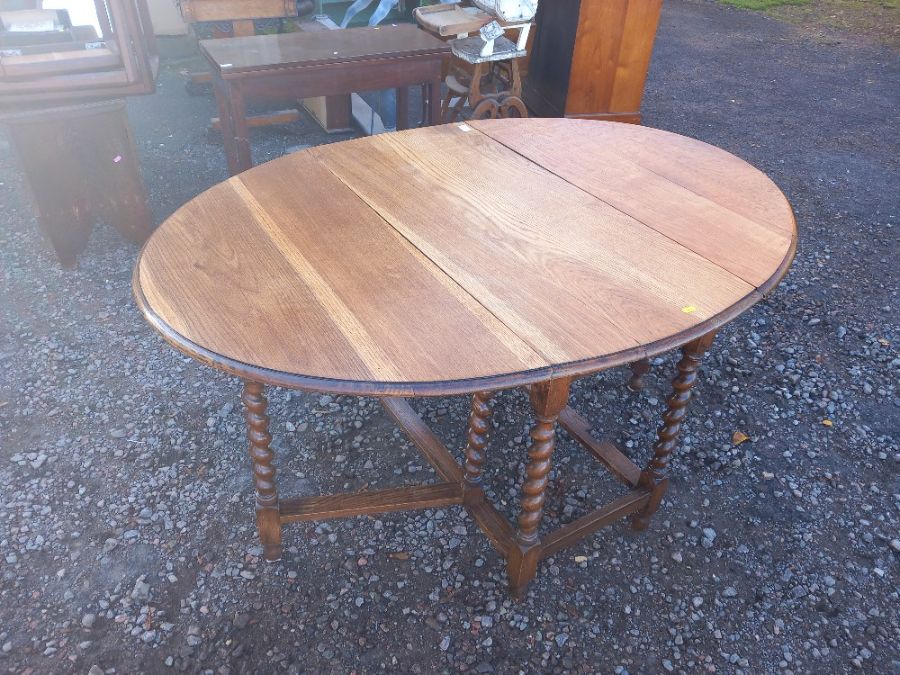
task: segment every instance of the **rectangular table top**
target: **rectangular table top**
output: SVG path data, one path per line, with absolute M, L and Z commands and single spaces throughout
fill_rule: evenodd
M 199 43 L 214 68 L 223 73 L 236 73 L 294 66 L 301 67 L 384 58 L 399 58 L 416 56 L 449 54 L 449 45 L 416 26 L 404 24 L 395 26 L 367 27 L 329 31 L 303 32 L 273 35 L 262 35 L 234 38 L 204 40 Z

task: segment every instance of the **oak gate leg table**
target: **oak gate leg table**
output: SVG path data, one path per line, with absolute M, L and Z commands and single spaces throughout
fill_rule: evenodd
M 449 45 L 416 26 L 398 25 L 326 31 L 251 36 L 200 41 L 200 46 L 211 67 L 229 173 L 234 175 L 252 167 L 246 106 L 251 101 L 308 98 L 391 88 L 397 88 L 397 126 L 402 129 L 408 126 L 408 87 L 423 85 L 429 102 L 429 123 L 434 124 L 440 120 L 442 65 L 450 53 Z
M 212 188 L 178 210 L 149 238 L 134 272 L 134 294 L 148 321 L 178 350 L 242 378 L 259 533 L 267 560 L 279 559 L 284 523 L 462 504 L 506 559 L 511 592 L 519 597 L 536 574 L 537 563 L 603 526 L 629 516 L 634 527 L 644 529 L 667 488 L 667 470 L 704 354 L 718 329 L 769 293 L 789 268 L 797 244 L 791 205 L 769 178 L 735 156 L 695 140 L 654 129 L 613 123 L 558 119 L 506 119 L 431 127 L 313 148 L 261 165 Z M 376 396 L 438 473 L 436 484 L 316 497 L 279 496 L 264 385 L 340 394 Z M 650 460 L 643 468 L 608 441 L 593 438 L 592 424 L 566 405 L 572 380 L 678 348 L 682 353 Z M 483 479 L 492 392 L 527 386 L 534 414 L 518 520 L 510 524 L 485 498 Z M 623 496 L 551 532 L 539 532 L 559 424 L 626 486 Z M 404 397 L 473 394 L 462 466 L 416 414 Z

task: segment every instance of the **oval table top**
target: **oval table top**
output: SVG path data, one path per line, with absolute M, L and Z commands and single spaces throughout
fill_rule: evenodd
M 737 157 L 700 141 L 650 128 L 619 123 L 555 119 L 505 119 L 431 127 L 315 147 L 263 164 L 217 185 L 184 205 L 159 227 L 143 248 L 134 275 L 135 297 L 148 320 L 172 345 L 210 365 L 254 381 L 325 392 L 382 395 L 438 395 L 490 390 L 566 376 L 579 376 L 660 353 L 720 327 L 762 298 L 784 276 L 796 250 L 796 227 L 790 203 L 767 176 Z

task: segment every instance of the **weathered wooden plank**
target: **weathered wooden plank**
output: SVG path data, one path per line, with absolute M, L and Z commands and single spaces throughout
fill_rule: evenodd
M 414 486 L 347 494 L 282 499 L 279 503 L 279 511 L 282 522 L 290 522 L 310 520 L 323 520 L 415 509 L 434 508 L 462 503 L 463 491 L 461 485 L 450 483 L 443 483 L 434 485 Z

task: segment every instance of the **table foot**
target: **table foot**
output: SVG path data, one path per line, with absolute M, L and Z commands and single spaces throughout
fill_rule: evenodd
M 531 581 L 536 577 L 537 565 L 541 558 L 541 546 L 537 544 L 524 547 L 517 543 L 509 548 L 507 563 L 507 572 L 509 580 L 509 593 L 516 600 L 523 600 Z
M 657 439 L 653 448 L 653 456 L 641 474 L 638 485 L 650 490 L 650 498 L 645 508 L 632 518 L 632 527 L 637 530 L 644 530 L 648 526 L 650 517 L 657 511 L 668 485 L 667 473 L 669 460 L 677 445 L 677 441 L 692 395 L 692 390 L 697 380 L 699 369 L 703 356 L 709 348 L 715 335 L 714 331 L 682 347 L 682 357 L 677 366 L 677 373 L 672 383 L 674 392 L 667 398 L 667 408 L 663 415 L 663 423 L 657 433 Z
M 274 561 L 280 559 L 282 551 L 281 534 L 281 524 L 276 483 L 276 471 L 273 465 L 275 455 L 270 446 L 272 439 L 269 429 L 269 418 L 266 414 L 268 402 L 264 394 L 263 384 L 247 381 L 244 386 L 242 401 L 245 407 L 245 416 L 248 429 L 249 453 L 251 458 L 256 496 L 256 516 L 259 535 L 264 551 L 265 560 Z

